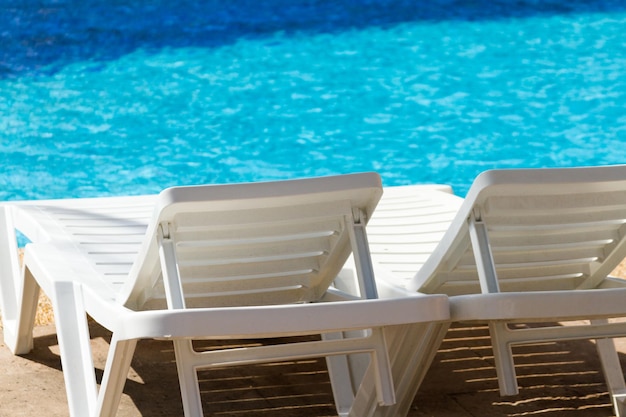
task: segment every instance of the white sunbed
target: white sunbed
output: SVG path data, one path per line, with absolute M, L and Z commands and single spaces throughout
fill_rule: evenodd
M 387 199 L 379 206 L 367 228 L 377 280 L 387 280 L 408 290 L 431 294 L 439 293 L 450 295 L 451 320 L 455 322 L 488 322 L 501 395 L 515 395 L 518 391 L 511 346 L 537 342 L 595 338 L 609 390 L 617 416 L 625 416 L 623 400 L 626 395 L 626 386 L 612 338 L 626 336 L 626 323 L 609 319 L 626 317 L 626 281 L 607 276 L 626 256 L 626 165 L 560 169 L 495 170 L 486 172 L 477 177 L 465 199 L 443 194 L 434 200 L 432 193 L 421 195 L 417 189 L 412 200 L 401 193 L 394 201 Z M 401 416 L 406 414 L 419 384 L 397 384 L 397 403 L 376 415 Z M 421 371 L 410 366 L 410 343 L 404 343 L 402 349 L 392 355 L 402 358 L 405 367 L 394 368 L 394 380 L 410 380 Z M 557 323 L 580 321 L 578 325 L 562 325 Z M 538 326 L 542 322 L 558 324 Z M 536 322 L 531 327 L 522 324 Z
M 0 306 L 3 316 L 5 342 L 15 354 L 27 353 L 33 346 L 32 327 L 40 287 L 52 299 L 70 412 L 75 417 L 115 415 L 138 339 L 161 338 L 173 340 L 185 415 L 197 417 L 203 413 L 196 373 L 197 369 L 318 356 L 327 356 L 339 415 L 368 415 L 396 401 L 386 339 L 396 340 L 398 333 L 413 335 L 412 340 L 425 340 L 418 367 L 428 367 L 449 320 L 447 296 L 409 296 L 383 284 L 375 285 L 364 227 L 381 194 L 380 178 L 370 173 L 311 179 L 263 183 L 171 188 L 156 196 L 19 202 L 0 206 Z M 299 335 L 323 335 L 320 341 L 293 342 L 245 349 L 225 349 L 201 353 L 194 350 L 190 339 L 268 338 Z M 113 333 L 101 387 L 97 388 L 90 348 L 86 313 Z M 329 287 L 352 252 L 358 282 L 344 285 L 359 289 L 354 295 Z M 345 355 L 356 356 L 369 358 L 362 388 L 343 385 L 349 379 Z M 16 228 L 34 242 L 26 245 L 22 270 L 17 264 Z

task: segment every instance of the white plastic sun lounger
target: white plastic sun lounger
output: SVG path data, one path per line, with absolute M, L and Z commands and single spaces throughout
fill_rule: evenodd
M 196 373 L 197 369 L 319 356 L 333 356 L 331 378 L 339 415 L 348 415 L 353 405 L 370 413 L 395 401 L 386 340 L 408 330 L 427 337 L 431 327 L 449 322 L 449 308 L 446 296 L 392 296 L 397 293 L 383 285 L 375 286 L 364 227 L 381 194 L 380 178 L 372 173 L 279 182 L 171 188 L 157 196 L 25 202 L 0 206 L 0 297 L 6 344 L 17 354 L 31 350 L 33 318 L 40 286 L 52 300 L 71 416 L 115 416 L 138 338 L 168 338 L 174 343 L 185 416 L 202 416 L 202 407 Z M 194 350 L 190 339 L 265 338 L 322 334 L 321 341 L 297 342 L 243 349 L 227 349 L 201 353 Z M 375 396 L 362 405 L 341 384 L 349 378 L 341 374 L 342 355 L 368 354 L 369 364 L 362 386 L 374 388 Z M 90 351 L 86 313 L 113 333 L 102 384 L 98 391 Z M 357 295 L 342 292 L 330 286 L 351 253 L 355 261 Z M 16 262 L 15 228 L 34 242 L 26 246 L 22 273 Z
M 450 295 L 451 319 L 457 322 L 488 322 L 490 331 L 501 395 L 512 395 L 518 392 L 511 346 L 537 342 L 576 339 L 596 339 L 608 387 L 618 416 L 625 415 L 623 402 L 626 386 L 612 338 L 626 335 L 626 323 L 608 323 L 611 318 L 626 317 L 626 281 L 607 276 L 626 256 L 626 166 L 563 169 L 493 170 L 478 176 L 464 201 L 457 198 L 458 212 L 451 219 L 449 209 L 454 206 L 454 196 L 440 196 L 451 205 L 442 204 L 438 217 L 444 227 L 447 219 L 451 220 L 439 243 L 429 256 L 424 256 L 432 249 L 422 233 L 405 235 L 396 239 L 398 233 L 386 224 L 394 212 L 399 214 L 397 222 L 419 222 L 432 217 L 424 212 L 401 204 L 394 208 L 383 203 L 378 209 L 367 228 L 377 279 L 386 279 L 409 290 L 432 294 L 439 293 Z M 386 408 L 383 415 L 405 415 L 417 387 L 401 391 L 399 386 L 397 405 Z M 524 327 L 518 323 L 564 322 L 589 319 L 589 324 Z M 410 366 L 401 371 L 410 375 Z M 406 351 L 397 355 L 411 356 Z

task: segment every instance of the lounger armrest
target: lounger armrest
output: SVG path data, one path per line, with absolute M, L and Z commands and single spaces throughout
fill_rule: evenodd
M 364 300 L 270 306 L 208 308 L 177 310 L 158 310 L 138 312 L 129 310 L 123 315 L 118 313 L 116 331 L 119 339 L 152 338 L 202 338 L 209 334 L 215 339 L 226 338 L 275 337 L 325 333 L 422 322 L 441 322 L 449 320 L 449 308 L 447 296 L 433 295 L 380 300 Z M 264 317 L 264 326 L 258 326 L 258 317 Z
M 478 294 L 454 296 L 450 298 L 451 317 L 452 321 L 484 321 L 495 320 L 518 321 L 544 321 L 548 318 L 555 321 L 564 320 L 591 319 L 595 317 L 617 317 L 624 316 L 624 300 L 626 300 L 626 288 L 617 288 L 613 289 L 605 289 L 565 291 L 508 292 L 492 294 Z

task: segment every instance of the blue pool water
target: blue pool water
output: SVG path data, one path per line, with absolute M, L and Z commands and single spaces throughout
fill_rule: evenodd
M 217 0 L 0 0 L 0 200 L 153 193 L 170 185 L 254 181 L 375 170 L 381 174 L 385 185 L 432 182 L 449 183 L 462 196 L 478 172 L 491 168 L 571 166 L 625 163 L 626 153 L 626 1 L 526 0 L 423 0 L 287 1 Z

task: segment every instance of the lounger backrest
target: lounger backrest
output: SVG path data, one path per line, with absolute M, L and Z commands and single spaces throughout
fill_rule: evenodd
M 595 288 L 626 256 L 626 166 L 559 169 L 505 170 L 488 171 L 478 176 L 453 223 L 435 251 L 415 277 L 411 285 L 413 289 L 429 293 L 464 294 L 482 292 L 552 290 L 565 290 Z
M 383 192 L 379 176 L 374 172 L 312 179 L 225 185 L 170 188 L 161 193 L 156 213 L 148 231 L 149 237 L 133 269 L 126 304 L 133 308 L 147 309 L 164 307 L 166 294 L 158 251 L 158 239 L 166 239 L 173 244 L 175 272 L 179 275 L 186 307 L 277 304 L 315 301 L 320 299 L 355 248 L 355 223 L 366 222 Z M 369 264 L 369 253 L 360 258 Z

